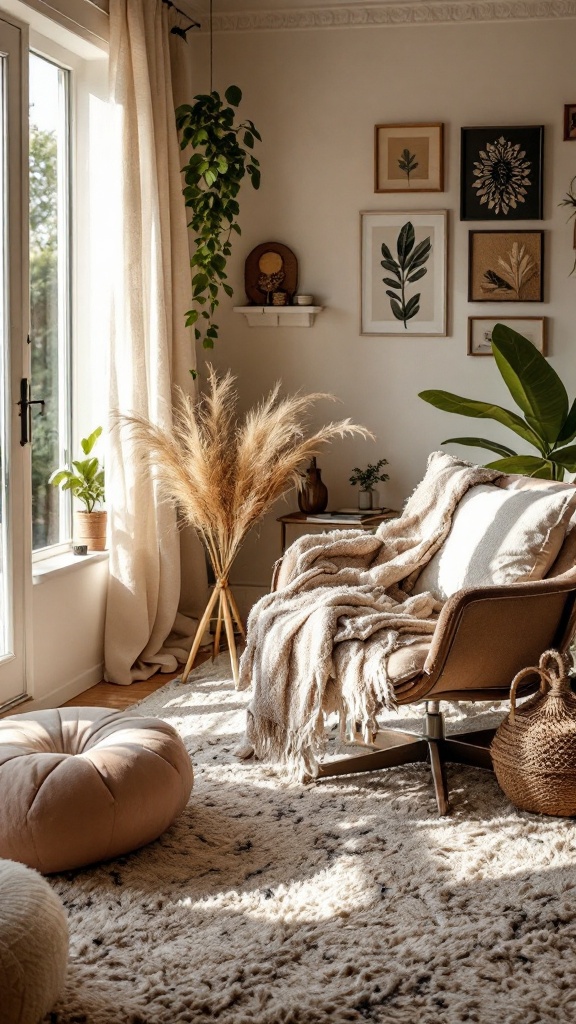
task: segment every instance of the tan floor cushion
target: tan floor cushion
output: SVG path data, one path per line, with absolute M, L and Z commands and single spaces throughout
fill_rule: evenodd
M 108 709 L 71 707 L 12 716 L 0 722 L 0 856 L 21 862 L 46 873 L 70 869 L 123 854 L 156 839 L 185 807 L 193 782 L 192 764 L 182 741 L 171 726 L 160 720 Z

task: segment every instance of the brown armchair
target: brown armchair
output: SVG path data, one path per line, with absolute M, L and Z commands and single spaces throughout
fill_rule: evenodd
M 395 653 L 389 658 L 388 671 L 398 706 L 422 702 L 426 704 L 423 733 L 419 735 L 388 729 L 381 730 L 366 739 L 372 751 L 320 764 L 318 778 L 370 771 L 429 759 L 439 814 L 448 813 L 448 795 L 444 762 L 454 762 L 491 769 L 490 744 L 494 729 L 445 736 L 441 700 L 490 701 L 508 699 L 512 678 L 520 669 L 537 664 L 542 653 L 552 647 L 566 652 L 576 629 L 576 526 L 573 526 L 547 578 L 543 580 L 463 589 L 451 596 L 442 608 L 433 636 Z M 519 691 L 521 696 L 532 692 L 539 686 L 536 677 Z M 406 666 L 407 652 L 411 662 Z

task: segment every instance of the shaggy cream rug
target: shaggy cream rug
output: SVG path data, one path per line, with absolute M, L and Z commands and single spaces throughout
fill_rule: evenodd
M 438 818 L 427 767 L 420 765 L 304 786 L 285 784 L 280 771 L 258 763 L 237 761 L 232 752 L 243 729 L 247 695 L 234 692 L 226 660 L 197 669 L 186 686 L 171 682 L 138 707 L 173 723 L 184 738 L 195 766 L 196 780 L 187 810 L 162 839 L 127 857 L 50 879 L 69 912 L 71 958 L 66 993 L 47 1020 L 53 1024 L 179 1024 L 217 1021 L 223 1024 L 348 1024 L 365 1021 L 411 1024 L 557 1024 L 576 1020 L 576 824 L 570 820 L 539 817 L 513 810 L 490 773 L 454 766 L 448 770 L 453 810 L 450 818 Z M 397 724 L 407 725 L 405 709 Z

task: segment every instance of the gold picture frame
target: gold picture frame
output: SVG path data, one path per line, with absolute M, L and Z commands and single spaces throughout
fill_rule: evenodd
M 375 126 L 374 145 L 374 193 L 395 193 L 440 192 L 444 191 L 444 123 L 419 123 L 417 124 L 380 124 Z
M 531 341 L 542 355 L 547 356 L 547 317 L 499 317 L 468 317 L 468 346 L 467 355 L 478 357 L 493 356 L 491 345 L 491 335 L 496 324 L 502 324 L 511 328 Z

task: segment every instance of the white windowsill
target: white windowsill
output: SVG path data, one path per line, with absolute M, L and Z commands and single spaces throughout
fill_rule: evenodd
M 86 555 L 78 556 L 69 551 L 42 559 L 33 563 L 32 570 L 33 585 L 41 584 L 57 576 L 77 571 L 85 565 L 108 559 L 108 551 L 92 552 Z

